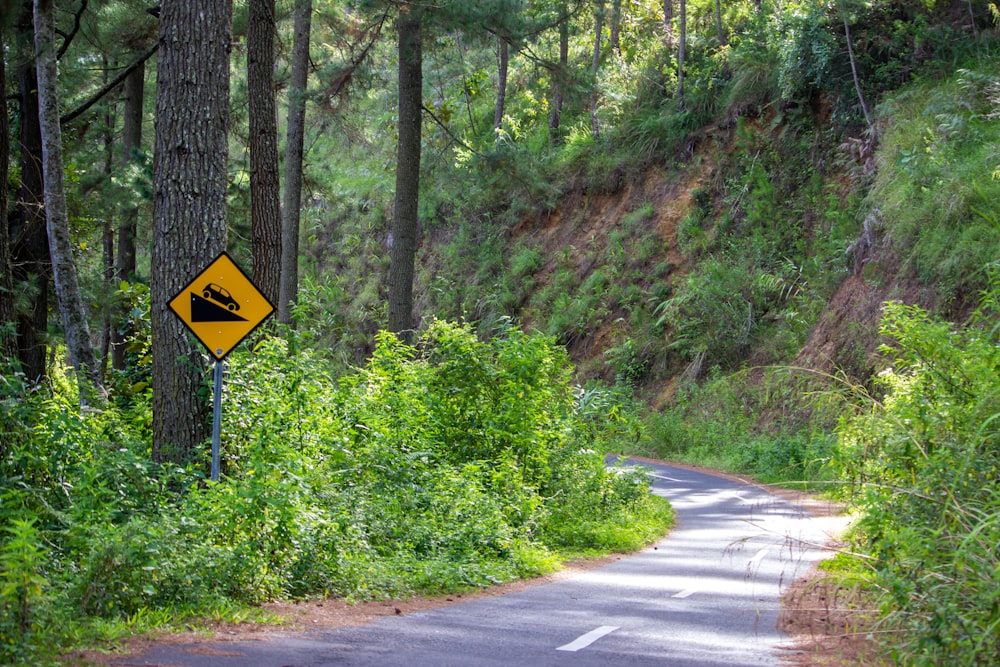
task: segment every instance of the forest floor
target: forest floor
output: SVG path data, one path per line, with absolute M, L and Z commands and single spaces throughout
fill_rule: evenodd
M 520 580 L 470 593 L 353 603 L 340 599 L 332 599 L 269 603 L 263 606 L 263 611 L 275 620 L 271 623 L 227 623 L 207 622 L 196 626 L 190 623 L 188 631 L 150 634 L 123 640 L 111 651 L 86 650 L 63 656 L 64 664 L 94 667 L 128 664 L 126 656 L 138 656 L 153 645 L 168 643 L 181 644 L 210 640 L 215 642 L 267 640 L 272 636 L 372 623 L 380 616 L 405 615 L 437 608 L 476 598 L 516 593 L 529 587 L 564 579 L 628 556 L 619 554 L 602 558 L 577 560 L 567 563 L 559 572 L 528 580 Z M 879 664 L 876 647 L 864 629 L 871 621 L 862 611 L 856 592 L 845 589 L 820 568 L 814 567 L 808 575 L 790 586 L 783 597 L 779 628 L 791 636 L 783 648 L 782 662 L 790 667 L 865 667 Z M 830 502 L 804 493 L 768 486 L 770 491 L 795 502 L 815 516 L 841 512 L 842 508 Z

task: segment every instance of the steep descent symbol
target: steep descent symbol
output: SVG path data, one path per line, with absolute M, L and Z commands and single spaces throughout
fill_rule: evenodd
M 273 306 L 227 253 L 223 252 L 212 262 L 184 286 L 169 302 L 168 306 L 217 360 L 221 360 L 275 310 Z
M 209 283 L 203 289 L 200 295 L 194 292 L 190 292 L 191 302 L 191 322 L 218 322 L 247 321 L 244 317 L 236 314 L 240 307 L 236 299 L 225 289 L 213 283 Z

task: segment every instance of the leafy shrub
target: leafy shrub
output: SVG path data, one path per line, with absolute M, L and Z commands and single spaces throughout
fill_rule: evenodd
M 789 11 L 778 14 L 772 28 L 778 48 L 778 69 L 777 78 L 782 98 L 788 100 L 805 100 L 815 91 L 829 87 L 832 63 L 841 51 L 836 43 L 823 6 L 810 4 L 798 5 Z
M 209 447 L 189 469 L 159 466 L 149 461 L 148 401 L 138 392 L 125 405 L 82 413 L 60 393 L 29 395 L 16 409 L 26 426 L 0 456 L 0 517 L 7 528 L 0 538 L 0 663 L 30 664 L 64 643 L 97 636 L 117 624 L 180 617 L 281 597 L 333 594 L 356 599 L 456 590 L 550 571 L 569 550 L 634 548 L 664 531 L 670 512 L 649 497 L 644 477 L 607 472 L 602 453 L 584 448 L 588 441 L 603 449 L 616 437 L 612 430 L 587 427 L 565 351 L 546 336 L 526 334 L 504 320 L 485 342 L 468 326 L 437 321 L 428 328 L 415 347 L 383 333 L 367 366 L 337 380 L 328 370 L 330 364 L 306 349 L 291 353 L 288 342 L 272 337 L 231 355 L 223 409 L 223 476 L 218 484 L 204 481 Z
M 886 627 L 895 631 L 893 649 L 906 664 L 995 664 L 999 661 L 998 642 L 1000 604 L 996 574 L 1000 569 L 996 545 L 1000 535 L 1000 498 L 995 480 L 1000 473 L 1000 375 L 997 316 L 1000 311 L 1000 289 L 993 287 L 970 326 L 959 329 L 935 320 L 918 308 L 895 303 L 887 304 L 881 332 L 891 341 L 885 351 L 894 365 L 880 376 L 885 396 L 844 424 L 840 431 L 840 467 L 842 474 L 858 483 L 855 499 L 863 514 L 855 539 L 876 558 L 873 576 L 882 600 Z
M 33 519 L 16 519 L 6 526 L 0 548 L 0 658 L 9 657 L 19 662 L 30 659 L 33 648 L 38 644 L 37 627 L 38 606 L 43 599 L 43 590 L 49 584 L 43 573 L 48 561 L 48 553 L 41 540 Z

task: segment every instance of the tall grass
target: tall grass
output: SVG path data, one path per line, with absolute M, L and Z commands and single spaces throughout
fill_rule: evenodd
M 871 578 L 883 607 L 883 629 L 891 633 L 889 649 L 904 664 L 990 665 L 1000 661 L 1000 580 L 1000 557 L 996 548 L 1000 535 L 1000 493 L 996 490 L 1000 468 L 1000 290 L 994 266 L 991 290 L 985 293 L 973 319 L 962 328 L 937 320 L 918 308 L 889 303 L 881 330 L 889 342 L 884 350 L 893 363 L 879 378 L 885 394 L 840 427 L 837 465 L 843 478 L 854 481 L 853 500 L 862 513 L 854 540 L 875 559 Z

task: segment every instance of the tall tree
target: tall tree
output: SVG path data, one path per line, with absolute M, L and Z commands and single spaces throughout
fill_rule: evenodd
M 506 30 L 513 10 L 511 0 L 496 0 L 474 3 L 452 0 L 436 3 L 392 1 L 388 4 L 397 6 L 398 106 L 398 127 L 396 185 L 391 233 L 390 263 L 388 278 L 388 326 L 391 331 L 409 339 L 414 325 L 413 300 L 413 282 L 417 244 L 423 98 L 423 32 L 425 19 L 436 27 L 452 30 L 473 30 L 477 32 Z
M 230 0 L 164 0 L 160 15 L 153 186 L 154 200 L 151 290 L 153 409 L 153 458 L 160 461 L 187 461 L 198 444 L 209 436 L 208 403 L 201 398 L 205 365 L 182 324 L 169 310 L 169 301 L 225 247 L 229 87 L 232 6 Z
M 662 7 L 664 34 L 665 45 L 668 51 L 673 50 L 673 4 L 674 0 L 662 0 Z
M 0 225 L 0 353 L 6 359 L 17 360 L 17 340 L 13 326 L 15 314 L 13 282 L 9 236 L 9 229 L 6 218 L 8 199 L 9 139 L 8 116 L 5 105 L 2 113 L 0 113 L 0 211 L 3 215 Z M 6 24 L 0 19 L 0 90 L 6 91 L 5 48 Z M 0 454 L 4 450 L 0 447 Z
M 679 32 L 678 57 L 678 85 L 677 89 L 678 103 L 679 110 L 684 111 L 684 87 L 686 44 L 686 0 L 679 0 L 679 21 L 680 25 Z
M 108 296 L 114 294 L 117 284 L 116 278 L 117 274 L 115 263 L 115 225 L 112 215 L 102 216 L 102 243 L 105 292 Z M 113 108 L 110 104 L 104 111 L 102 132 L 104 147 L 103 181 L 111 183 L 115 165 L 115 130 L 116 120 Z M 99 364 L 101 375 L 105 376 L 111 357 L 113 338 L 112 332 L 115 328 L 116 308 L 104 307 L 102 309 L 99 350 Z M 107 54 L 102 53 L 104 80 L 107 85 L 109 67 Z
M 592 56 L 591 72 L 593 79 L 591 95 L 591 127 L 592 135 L 595 140 L 599 137 L 598 109 L 599 101 L 599 91 L 598 78 L 601 53 L 602 37 L 605 9 L 605 0 L 598 0 L 595 15 L 595 29 Z
M 621 0 L 613 0 L 612 7 L 609 43 L 611 48 L 617 55 L 621 56 L 621 48 L 620 39 L 622 16 L 622 4 Z
M 249 123 L 251 230 L 253 258 L 253 275 L 255 284 L 272 303 L 278 301 L 281 265 L 281 235 L 279 166 L 277 144 L 277 124 L 275 94 L 273 80 L 274 58 L 275 0 L 250 0 L 247 40 Z
M 559 33 L 558 62 L 552 74 L 553 96 L 549 118 L 549 132 L 550 140 L 554 143 L 559 142 L 559 131 L 561 123 L 561 116 L 564 104 L 566 80 L 568 71 L 569 33 L 569 17 L 567 4 L 564 2 L 559 5 L 559 18 L 558 29 Z
M 33 56 L 34 44 L 33 11 L 32 0 L 25 0 L 21 5 L 21 11 L 17 25 L 15 51 L 17 58 L 16 74 L 18 86 L 18 116 L 20 124 L 18 140 L 21 181 L 11 233 L 12 258 L 14 273 L 15 289 L 30 296 L 27 309 L 17 313 L 18 356 L 22 371 L 30 382 L 37 383 L 45 377 L 47 351 L 46 338 L 48 319 L 51 268 L 44 205 L 42 169 L 42 145 L 38 105 L 37 75 Z
M 99 400 L 99 393 L 102 389 L 102 380 L 90 335 L 86 309 L 80 291 L 70 232 L 65 193 L 61 130 L 59 116 L 54 6 L 54 0 L 34 0 L 35 49 L 39 102 L 39 114 L 42 142 L 44 193 L 47 227 L 55 288 L 71 364 L 75 370 L 80 392 L 80 401 L 84 404 Z
M 392 240 L 388 281 L 388 321 L 389 330 L 408 339 L 414 326 L 413 315 L 413 285 L 418 222 L 418 205 L 421 152 L 422 96 L 422 30 L 423 8 L 419 6 L 401 7 L 398 19 L 398 125 L 396 187 L 391 228 Z
M 499 131 L 502 126 L 505 104 L 507 89 L 510 51 L 510 43 L 503 37 L 497 37 L 498 61 L 498 79 L 497 96 L 495 105 L 494 124 L 495 137 L 499 139 Z
M 286 324 L 291 322 L 291 306 L 297 301 L 298 281 L 298 260 L 306 102 L 312 5 L 311 0 L 295 0 L 291 78 L 288 94 L 287 129 L 282 212 L 282 226 L 280 290 L 278 304 L 278 320 Z
M 124 86 L 125 91 L 121 153 L 123 166 L 133 163 L 142 145 L 145 71 L 144 65 L 139 65 L 126 78 Z M 139 213 L 138 208 L 134 203 L 126 202 L 119 211 L 120 216 L 116 259 L 115 263 L 117 280 L 132 282 L 136 274 L 136 243 Z M 126 367 L 126 343 L 131 333 L 127 328 L 123 329 L 122 323 L 112 327 L 112 367 L 116 370 L 123 371 Z

